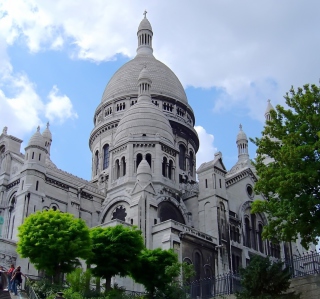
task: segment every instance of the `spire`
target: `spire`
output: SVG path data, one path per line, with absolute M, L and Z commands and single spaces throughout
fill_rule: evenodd
M 150 78 L 149 73 L 145 65 L 143 69 L 141 71 L 139 75 L 138 82 L 139 87 L 138 94 L 138 101 L 147 100 L 151 101 L 151 96 L 150 92 L 152 80 Z
M 146 9 L 143 14 L 145 16 L 142 20 L 139 25 L 137 34 L 138 38 L 138 42 L 137 55 L 141 54 L 146 55 L 152 55 L 153 51 L 152 45 L 152 41 L 153 33 L 151 25 L 146 16 L 147 12 Z
M 45 141 L 45 145 L 48 152 L 48 156 L 50 156 L 50 149 L 52 141 L 52 136 L 51 132 L 49 128 L 50 125 L 48 121 L 47 124 L 47 126 L 45 130 L 43 131 L 42 135 Z
M 240 123 L 239 128 L 239 133 L 238 133 L 236 142 L 238 149 L 238 159 L 247 159 L 249 158 L 248 149 L 248 140 L 246 135 L 242 129 L 242 125 Z
M 270 111 L 274 110 L 274 108 L 271 103 L 270 99 L 268 99 L 268 102 L 267 107 L 265 113 L 265 119 L 266 121 L 270 121 L 271 119 Z

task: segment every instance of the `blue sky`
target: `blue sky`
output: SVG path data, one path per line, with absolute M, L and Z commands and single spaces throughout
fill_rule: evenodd
M 320 58 L 319 21 L 320 2 L 315 0 L 298 1 L 254 0 L 233 1 L 225 0 L 209 1 L 174 0 L 169 2 L 157 0 L 152 1 L 62 0 L 5 0 L 0 2 L 0 129 L 7 125 L 9 134 L 24 140 L 22 151 L 39 124 L 44 131 L 48 119 L 53 137 L 51 159 L 59 168 L 83 178 L 90 179 L 91 167 L 91 155 L 88 144 L 89 136 L 93 126 L 93 114 L 100 101 L 105 87 L 114 72 L 123 64 L 134 57 L 137 44 L 136 33 L 145 9 L 154 31 L 153 45 L 155 57 L 166 64 L 174 71 L 185 87 L 189 102 L 195 113 L 197 130 L 199 134 L 201 145 L 197 156 L 198 164 L 212 159 L 216 151 L 222 152 L 225 165 L 229 170 L 237 161 L 236 137 L 241 123 L 248 137 L 259 137 L 263 128 L 265 111 L 268 98 L 275 105 L 284 103 L 283 95 L 293 86 L 297 87 L 307 83 L 319 83 Z M 255 147 L 250 143 L 249 148 L 251 159 L 255 156 Z

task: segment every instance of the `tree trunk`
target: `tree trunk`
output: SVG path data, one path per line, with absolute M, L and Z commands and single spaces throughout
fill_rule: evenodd
M 111 275 L 110 277 L 106 277 L 105 290 L 106 293 L 111 290 Z

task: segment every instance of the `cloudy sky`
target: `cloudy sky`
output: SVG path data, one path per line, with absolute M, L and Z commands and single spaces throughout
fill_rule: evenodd
M 0 130 L 7 125 L 9 134 L 24 140 L 21 152 L 39 124 L 42 132 L 48 120 L 53 136 L 51 159 L 60 168 L 86 179 L 90 179 L 91 155 L 88 144 L 89 135 L 93 127 L 93 114 L 100 101 L 105 87 L 114 72 L 122 65 L 135 56 L 137 44 L 136 32 L 145 10 L 154 30 L 153 44 L 155 57 L 169 66 L 178 76 L 186 90 L 189 102 L 195 111 L 197 129 L 201 142 L 197 164 L 213 159 L 214 151 L 221 151 L 228 170 L 237 162 L 236 136 L 241 122 L 248 137 L 260 136 L 264 122 L 264 114 L 269 98 L 273 105 L 284 104 L 283 96 L 292 86 L 297 87 L 307 83 L 319 83 L 320 74 L 320 20 L 319 16 L 320 2 L 316 0 L 295 1 L 289 0 L 234 1 L 224 0 L 204 0 L 200 1 L 184 0 L 160 1 L 132 0 L 113 1 L 101 0 L 1 0 L 0 5 Z M 250 144 L 250 157 L 255 158 L 255 147 Z

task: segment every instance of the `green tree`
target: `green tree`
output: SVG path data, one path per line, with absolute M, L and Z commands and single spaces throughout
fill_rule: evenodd
M 270 299 L 285 298 L 289 297 L 292 299 L 300 297 L 293 293 L 285 293 L 288 289 L 290 285 L 290 274 L 287 268 L 283 269 L 283 262 L 278 262 L 272 263 L 268 257 L 254 256 L 251 260 L 249 265 L 245 268 L 240 269 L 241 284 L 244 289 L 240 292 L 236 293 L 236 299 Z
M 79 258 L 86 259 L 91 254 L 90 245 L 91 243 L 88 228 L 83 220 L 77 219 L 71 214 L 58 211 L 48 210 L 50 211 L 39 211 L 27 217 L 22 225 L 18 229 L 18 236 L 19 240 L 17 244 L 17 250 L 21 257 L 30 259 L 31 263 L 33 263 L 36 269 L 43 270 L 48 274 L 53 275 L 55 282 L 59 282 L 62 273 L 70 273 L 79 263 Z
M 152 250 L 148 249 L 144 249 L 139 256 L 139 262 L 136 266 L 131 272 L 133 279 L 137 282 L 143 284 L 150 295 L 152 299 L 156 291 L 164 292 L 166 288 L 174 279 L 178 277 L 180 273 L 181 265 L 178 261 L 177 255 L 171 250 L 163 250 L 159 248 Z
M 135 227 L 126 227 L 122 225 L 116 225 L 118 226 L 102 228 L 98 227 L 90 229 L 90 234 L 92 242 L 92 255 L 87 259 L 87 263 L 93 265 L 91 270 L 94 276 L 104 278 L 106 281 L 106 290 L 110 290 L 111 277 L 116 275 L 127 276 L 136 264 L 137 263 L 139 254 L 144 247 L 143 239 L 141 235 L 141 231 L 136 229 Z
M 306 85 L 296 91 L 292 87 L 285 97 L 288 109 L 278 105 L 275 110 L 271 111 L 271 120 L 267 122 L 260 138 L 250 140 L 258 146 L 255 165 L 259 179 L 255 186 L 255 190 L 263 195 L 268 200 L 254 202 L 252 212 L 267 212 L 269 222 L 263 233 L 263 238 L 290 241 L 295 241 L 300 234 L 302 241 L 302 245 L 307 248 L 309 243 L 316 243 L 320 232 L 320 155 L 320 89 L 315 85 Z M 265 164 L 265 156 L 271 157 L 271 163 Z

